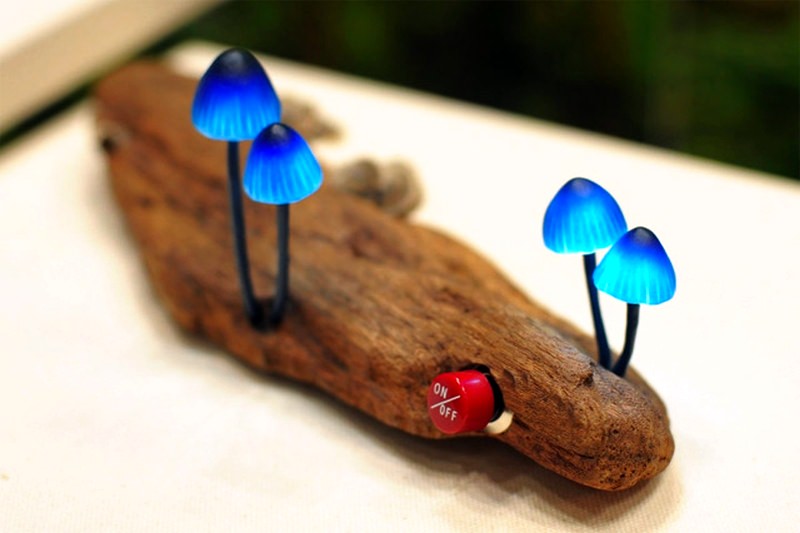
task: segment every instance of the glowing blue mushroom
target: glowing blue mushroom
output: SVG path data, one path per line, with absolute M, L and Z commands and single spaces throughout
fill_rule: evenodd
M 212 139 L 227 141 L 228 188 L 235 253 L 240 287 L 246 313 L 251 323 L 258 326 L 261 322 L 262 312 L 255 297 L 250 277 L 239 170 L 239 141 L 254 139 L 267 125 L 280 121 L 281 109 L 280 102 L 265 71 L 251 53 L 242 49 L 229 49 L 220 54 L 213 62 L 201 79 L 197 87 L 192 107 L 192 120 L 195 127 L 204 135 Z
M 673 266 L 665 250 L 653 232 L 643 227 L 638 227 L 629 231 L 618 240 L 607 253 L 596 270 L 593 277 L 596 287 L 614 297 L 627 303 L 627 321 L 624 347 L 622 353 L 613 368 L 614 373 L 624 376 L 632 355 L 638 324 L 640 304 L 656 305 L 673 298 L 676 288 L 676 278 Z
M 216 140 L 239 141 L 254 139 L 267 125 L 281 121 L 281 105 L 276 93 L 266 73 L 258 61 L 249 51 L 242 49 L 229 49 L 219 55 L 210 66 L 199 82 L 195 95 L 192 108 L 192 122 L 203 135 Z
M 244 188 L 248 195 L 257 202 L 279 205 L 295 203 L 309 196 L 318 190 L 323 181 L 322 170 L 314 155 L 303 137 L 289 126 L 277 122 L 264 129 L 256 138 L 251 148 L 244 174 Z
M 251 148 L 244 174 L 244 188 L 248 195 L 257 202 L 277 205 L 278 255 L 278 264 L 275 293 L 270 318 L 271 325 L 279 324 L 284 314 L 289 290 L 288 264 L 289 228 L 289 205 L 300 201 L 317 191 L 322 184 L 323 176 L 321 168 L 305 140 L 292 128 L 283 124 L 277 123 L 266 128 L 256 137 Z
M 600 365 L 606 368 L 610 367 L 610 352 L 600 309 L 597 290 L 591 280 L 596 266 L 595 251 L 611 246 L 627 229 L 627 224 L 620 208 L 612 196 L 602 187 L 588 179 L 578 177 L 570 180 L 559 190 L 548 206 L 543 222 L 543 234 L 545 245 L 551 250 L 557 253 L 583 253 L 584 267 L 598 349 L 598 360 Z

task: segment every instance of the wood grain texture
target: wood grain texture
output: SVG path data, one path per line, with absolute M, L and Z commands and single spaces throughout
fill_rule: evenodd
M 515 415 L 511 427 L 498 438 L 545 467 L 579 483 L 604 490 L 623 490 L 664 470 L 675 450 L 665 407 L 654 391 L 632 369 L 624 380 L 596 365 L 593 339 L 529 299 L 484 258 L 447 236 L 388 216 L 369 203 L 324 186 L 319 193 L 291 208 L 291 303 L 285 320 L 277 330 L 264 333 L 249 327 L 241 305 L 234 265 L 225 186 L 225 144 L 204 139 L 192 128 L 189 111 L 196 81 L 180 77 L 156 63 L 135 63 L 108 77 L 96 89 L 97 119 L 107 156 L 114 193 L 136 240 L 155 289 L 177 323 L 189 332 L 204 336 L 254 368 L 309 383 L 387 424 L 423 438 L 445 438 L 429 421 L 426 406 L 426 389 L 435 375 L 477 363 L 488 366 L 502 390 L 507 408 Z M 269 295 L 273 286 L 276 258 L 273 207 L 245 202 L 254 286 L 259 295 Z

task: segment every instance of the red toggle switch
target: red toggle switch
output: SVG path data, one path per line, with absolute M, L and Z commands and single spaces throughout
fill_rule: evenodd
M 427 396 L 428 413 L 435 426 L 444 433 L 451 434 L 479 431 L 485 428 L 492 419 L 495 411 L 495 400 L 492 386 L 486 376 L 478 370 L 465 370 L 465 371 L 442 373 L 435 378 L 429 388 Z

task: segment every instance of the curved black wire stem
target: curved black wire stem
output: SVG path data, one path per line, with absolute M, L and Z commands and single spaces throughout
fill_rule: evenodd
M 255 297 L 250 276 L 245 227 L 245 222 L 242 204 L 242 195 L 239 170 L 239 141 L 229 141 L 227 153 L 228 183 L 228 188 L 232 230 L 234 241 L 234 250 L 241 292 L 245 310 L 248 319 L 253 326 L 258 326 L 262 320 L 263 316 L 262 310 Z
M 625 340 L 623 351 L 615 364 L 612 371 L 620 377 L 624 377 L 632 355 L 635 340 L 638 327 L 640 304 L 629 304 L 627 306 L 627 318 Z
M 593 273 L 596 267 L 596 256 L 594 252 L 583 256 L 586 281 L 588 290 L 597 345 L 598 353 L 598 362 L 601 367 L 606 368 L 610 368 L 611 364 L 610 350 L 604 325 L 599 304 L 598 292 L 593 280 Z
M 289 293 L 289 204 L 279 204 L 276 213 L 278 248 L 278 259 L 275 295 L 272 304 L 272 308 L 270 316 L 270 321 L 271 325 L 277 325 L 282 321 L 285 311 Z

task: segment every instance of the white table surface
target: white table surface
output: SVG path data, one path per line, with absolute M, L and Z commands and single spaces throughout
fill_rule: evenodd
M 180 335 L 152 294 L 130 237 L 110 195 L 102 155 L 96 147 L 89 104 L 61 116 L 0 154 L 0 531 L 241 531 L 328 530 L 523 531 L 536 530 L 795 531 L 800 520 L 800 441 L 797 427 L 800 296 L 800 187 L 782 179 L 274 59 L 264 61 L 278 91 L 309 98 L 347 131 L 343 140 L 315 147 L 321 158 L 340 162 L 361 154 L 409 159 L 420 172 L 428 195 L 414 220 L 445 229 L 481 250 L 532 295 L 589 331 L 591 326 L 580 259 L 548 253 L 541 240 L 541 220 L 548 201 L 564 181 L 574 176 L 593 177 L 616 196 L 631 226 L 646 225 L 659 234 L 679 273 L 676 298 L 660 307 L 644 308 L 633 363 L 668 403 L 677 449 L 671 465 L 657 478 L 624 493 L 601 493 L 558 478 L 502 444 L 487 439 L 429 442 L 391 430 L 317 392 L 281 379 L 254 375 L 215 348 Z M 173 62 L 183 71 L 201 73 L 219 49 L 194 44 L 174 53 Z M 624 330 L 624 305 L 602 299 L 611 342 L 619 348 Z

